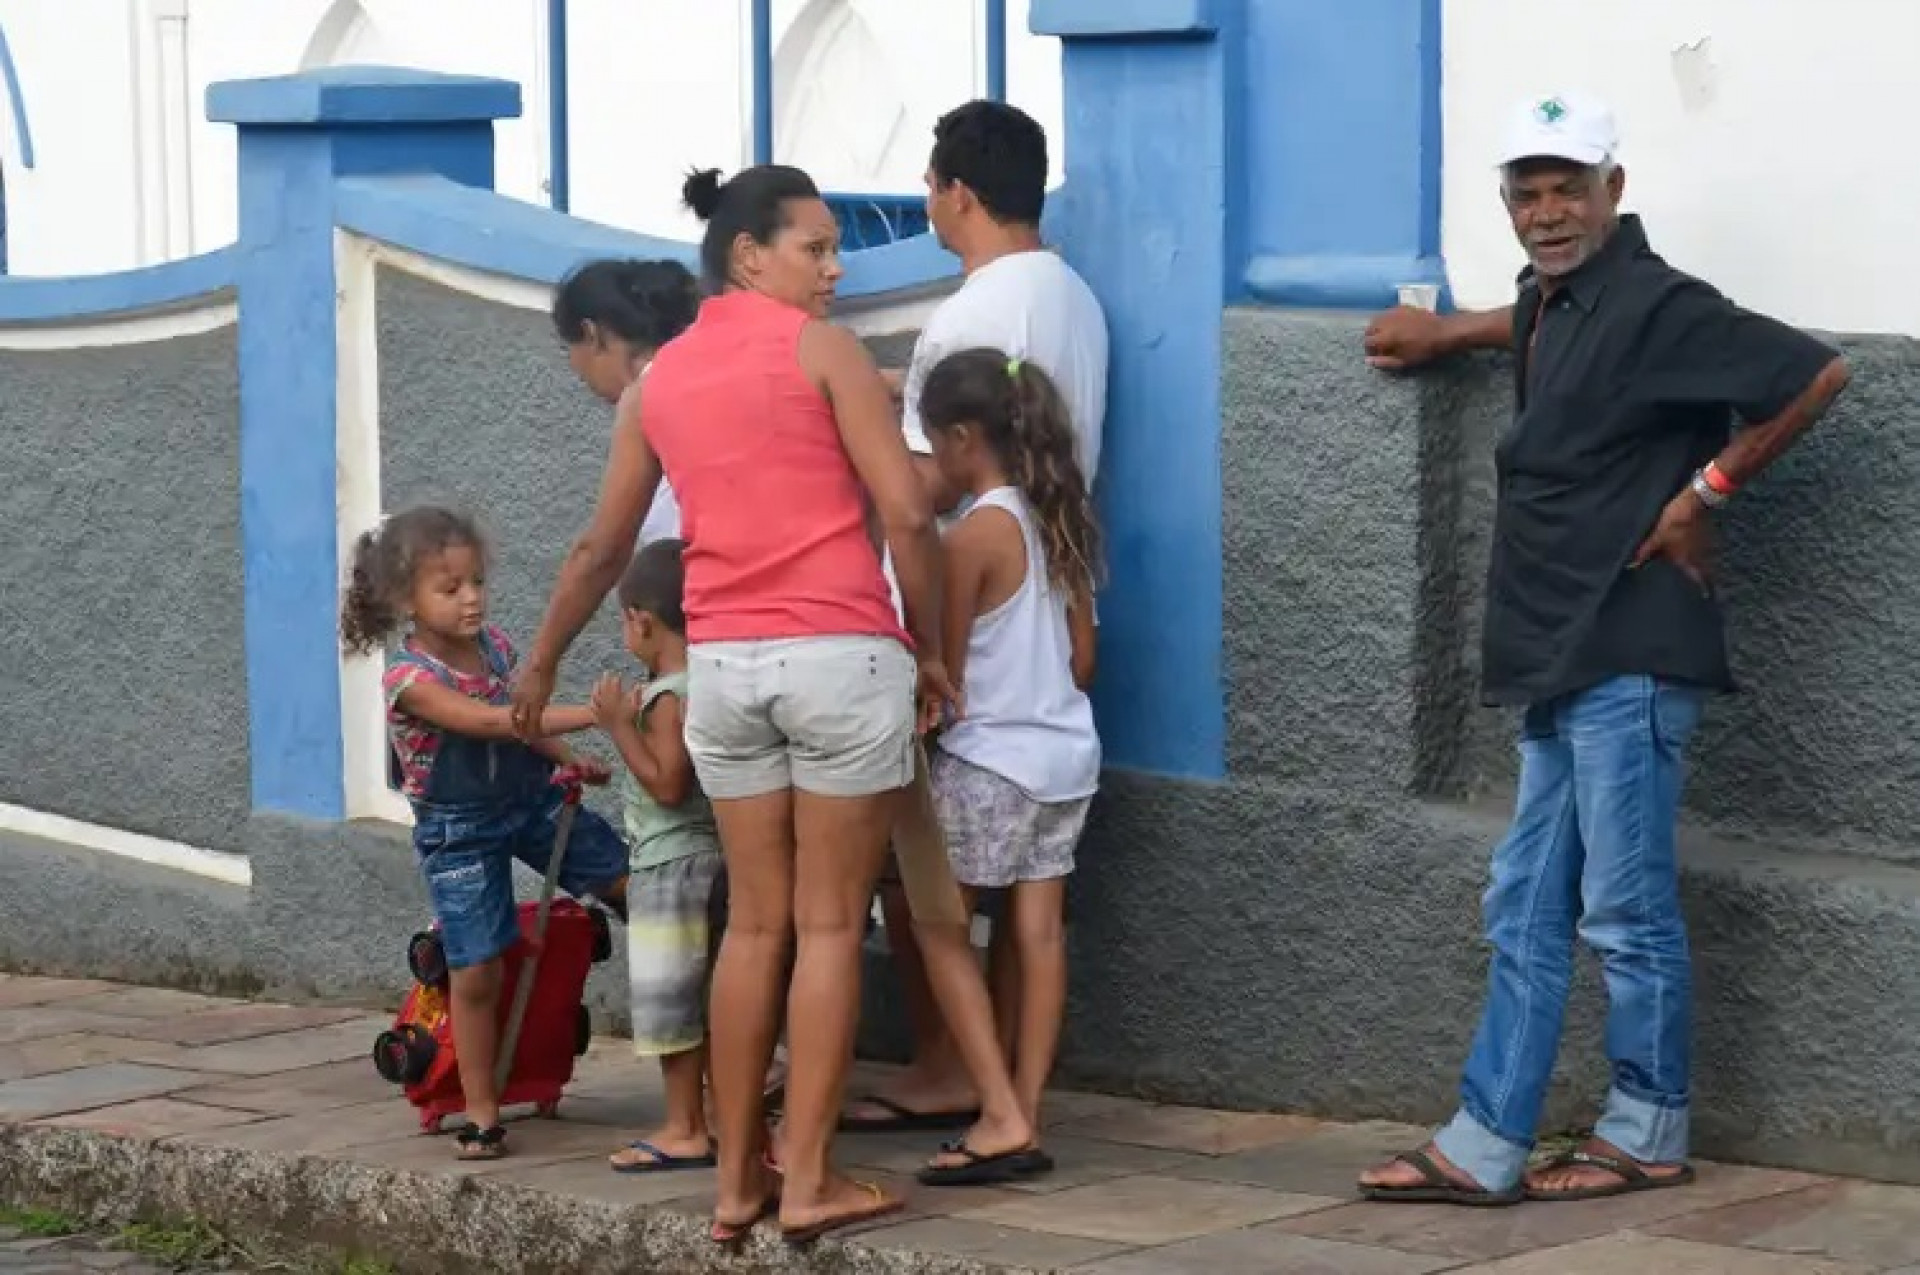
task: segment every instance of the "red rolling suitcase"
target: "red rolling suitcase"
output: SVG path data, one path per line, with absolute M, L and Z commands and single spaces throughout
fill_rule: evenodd
M 533 1105 L 541 1116 L 553 1116 L 578 1057 L 585 1053 L 591 1038 L 591 1018 L 582 998 L 590 967 L 612 955 L 612 932 L 605 913 L 553 895 L 580 793 L 574 789 L 564 809 L 540 900 L 519 905 L 520 941 L 505 954 L 499 1061 L 501 1106 Z M 464 1111 L 449 1009 L 447 970 L 436 927 L 417 933 L 409 943 L 406 961 L 415 981 L 390 1029 L 379 1034 L 373 1047 L 373 1061 L 381 1077 L 402 1086 L 427 1132 L 437 1131 L 445 1117 Z

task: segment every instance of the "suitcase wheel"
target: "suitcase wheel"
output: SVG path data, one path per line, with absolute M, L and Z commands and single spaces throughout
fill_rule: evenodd
M 372 1057 L 377 1072 L 388 1082 L 403 1085 L 413 1085 L 424 1079 L 432 1064 L 438 1048 L 431 1035 L 415 1024 L 403 1024 L 397 1028 L 380 1033 L 373 1046 Z
M 592 1024 L 590 1012 L 584 1004 L 577 1008 L 574 1053 L 576 1057 L 584 1056 L 588 1051 L 592 1038 Z
M 593 939 L 591 959 L 594 964 L 602 963 L 610 959 L 613 953 L 613 937 L 610 919 L 606 911 L 596 908 L 590 912 L 593 931 Z
M 552 1120 L 559 1118 L 559 1104 L 557 1100 L 538 1104 L 535 1109 L 536 1118 Z
M 435 931 L 427 930 L 416 933 L 409 942 L 407 950 L 407 963 L 410 974 L 419 984 L 442 989 L 447 985 L 448 973 L 444 947 L 439 935 Z

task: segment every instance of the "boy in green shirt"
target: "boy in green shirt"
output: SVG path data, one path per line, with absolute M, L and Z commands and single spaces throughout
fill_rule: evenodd
M 615 1153 L 609 1162 L 617 1173 L 644 1173 L 713 1166 L 716 1157 L 705 1114 L 706 1010 L 714 933 L 723 919 L 724 866 L 711 806 L 698 784 L 684 740 L 687 652 L 683 603 L 683 542 L 671 539 L 650 542 L 635 555 L 618 586 L 626 649 L 649 670 L 649 679 L 630 691 L 614 673 L 602 677 L 591 700 L 596 716 L 626 763 L 618 781 L 630 858 L 627 934 L 634 1046 L 638 1056 L 658 1058 L 665 1082 L 666 1120 L 663 1128 Z

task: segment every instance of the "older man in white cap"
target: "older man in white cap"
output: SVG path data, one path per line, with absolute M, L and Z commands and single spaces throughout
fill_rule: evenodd
M 1378 316 L 1365 338 L 1370 363 L 1395 371 L 1468 348 L 1510 348 L 1515 356 L 1515 419 L 1496 447 L 1498 486 L 1483 630 L 1483 700 L 1521 710 L 1520 773 L 1513 824 L 1494 853 L 1484 915 L 1492 954 L 1487 1000 L 1465 1069 L 1458 1114 L 1428 1145 L 1366 1171 L 1359 1184 L 1371 1199 L 1485 1205 L 1598 1198 L 1689 1182 L 1691 962 L 1678 893 L 1675 835 L 1685 752 L 1709 693 L 1732 689 L 1719 610 L 1708 576 L 1712 516 L 1822 415 L 1848 380 L 1835 351 L 1791 327 L 1739 308 L 1710 286 L 1667 265 L 1650 247 L 1639 218 L 1617 211 L 1625 183 L 1613 115 L 1602 103 L 1573 92 L 1532 98 L 1518 107 L 1499 160 L 1503 201 L 1528 260 L 1513 307 L 1444 316 L 1403 308 Z M 1577 934 L 1601 956 L 1610 1005 L 1605 1036 L 1613 1080 L 1592 1139 L 1545 1166 L 1526 1172 L 1561 1033 Z

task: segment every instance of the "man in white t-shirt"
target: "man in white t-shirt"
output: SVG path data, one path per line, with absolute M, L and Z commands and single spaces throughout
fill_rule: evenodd
M 905 373 L 889 373 L 901 397 L 903 429 L 916 466 L 942 516 L 956 513 L 962 494 L 950 489 L 937 470 L 918 410 L 921 390 L 930 371 L 947 355 L 978 347 L 994 348 L 1042 368 L 1056 384 L 1073 416 L 1079 461 L 1091 488 L 1096 483 L 1107 394 L 1108 330 L 1099 302 L 1079 274 L 1041 243 L 1040 224 L 1048 172 L 1047 139 L 1039 123 L 1006 103 L 979 100 L 957 107 L 938 121 L 926 179 L 928 216 L 941 245 L 961 258 L 965 280 L 928 318 Z M 850 1130 L 943 1127 L 964 1125 L 976 1105 L 972 1082 L 960 1064 L 928 989 L 903 890 L 890 869 L 880 891 L 889 939 L 908 1001 L 915 1043 L 913 1063 L 884 1090 L 851 1106 L 842 1127 Z M 995 926 L 994 950 L 996 1002 L 1015 989 L 1002 926 Z

